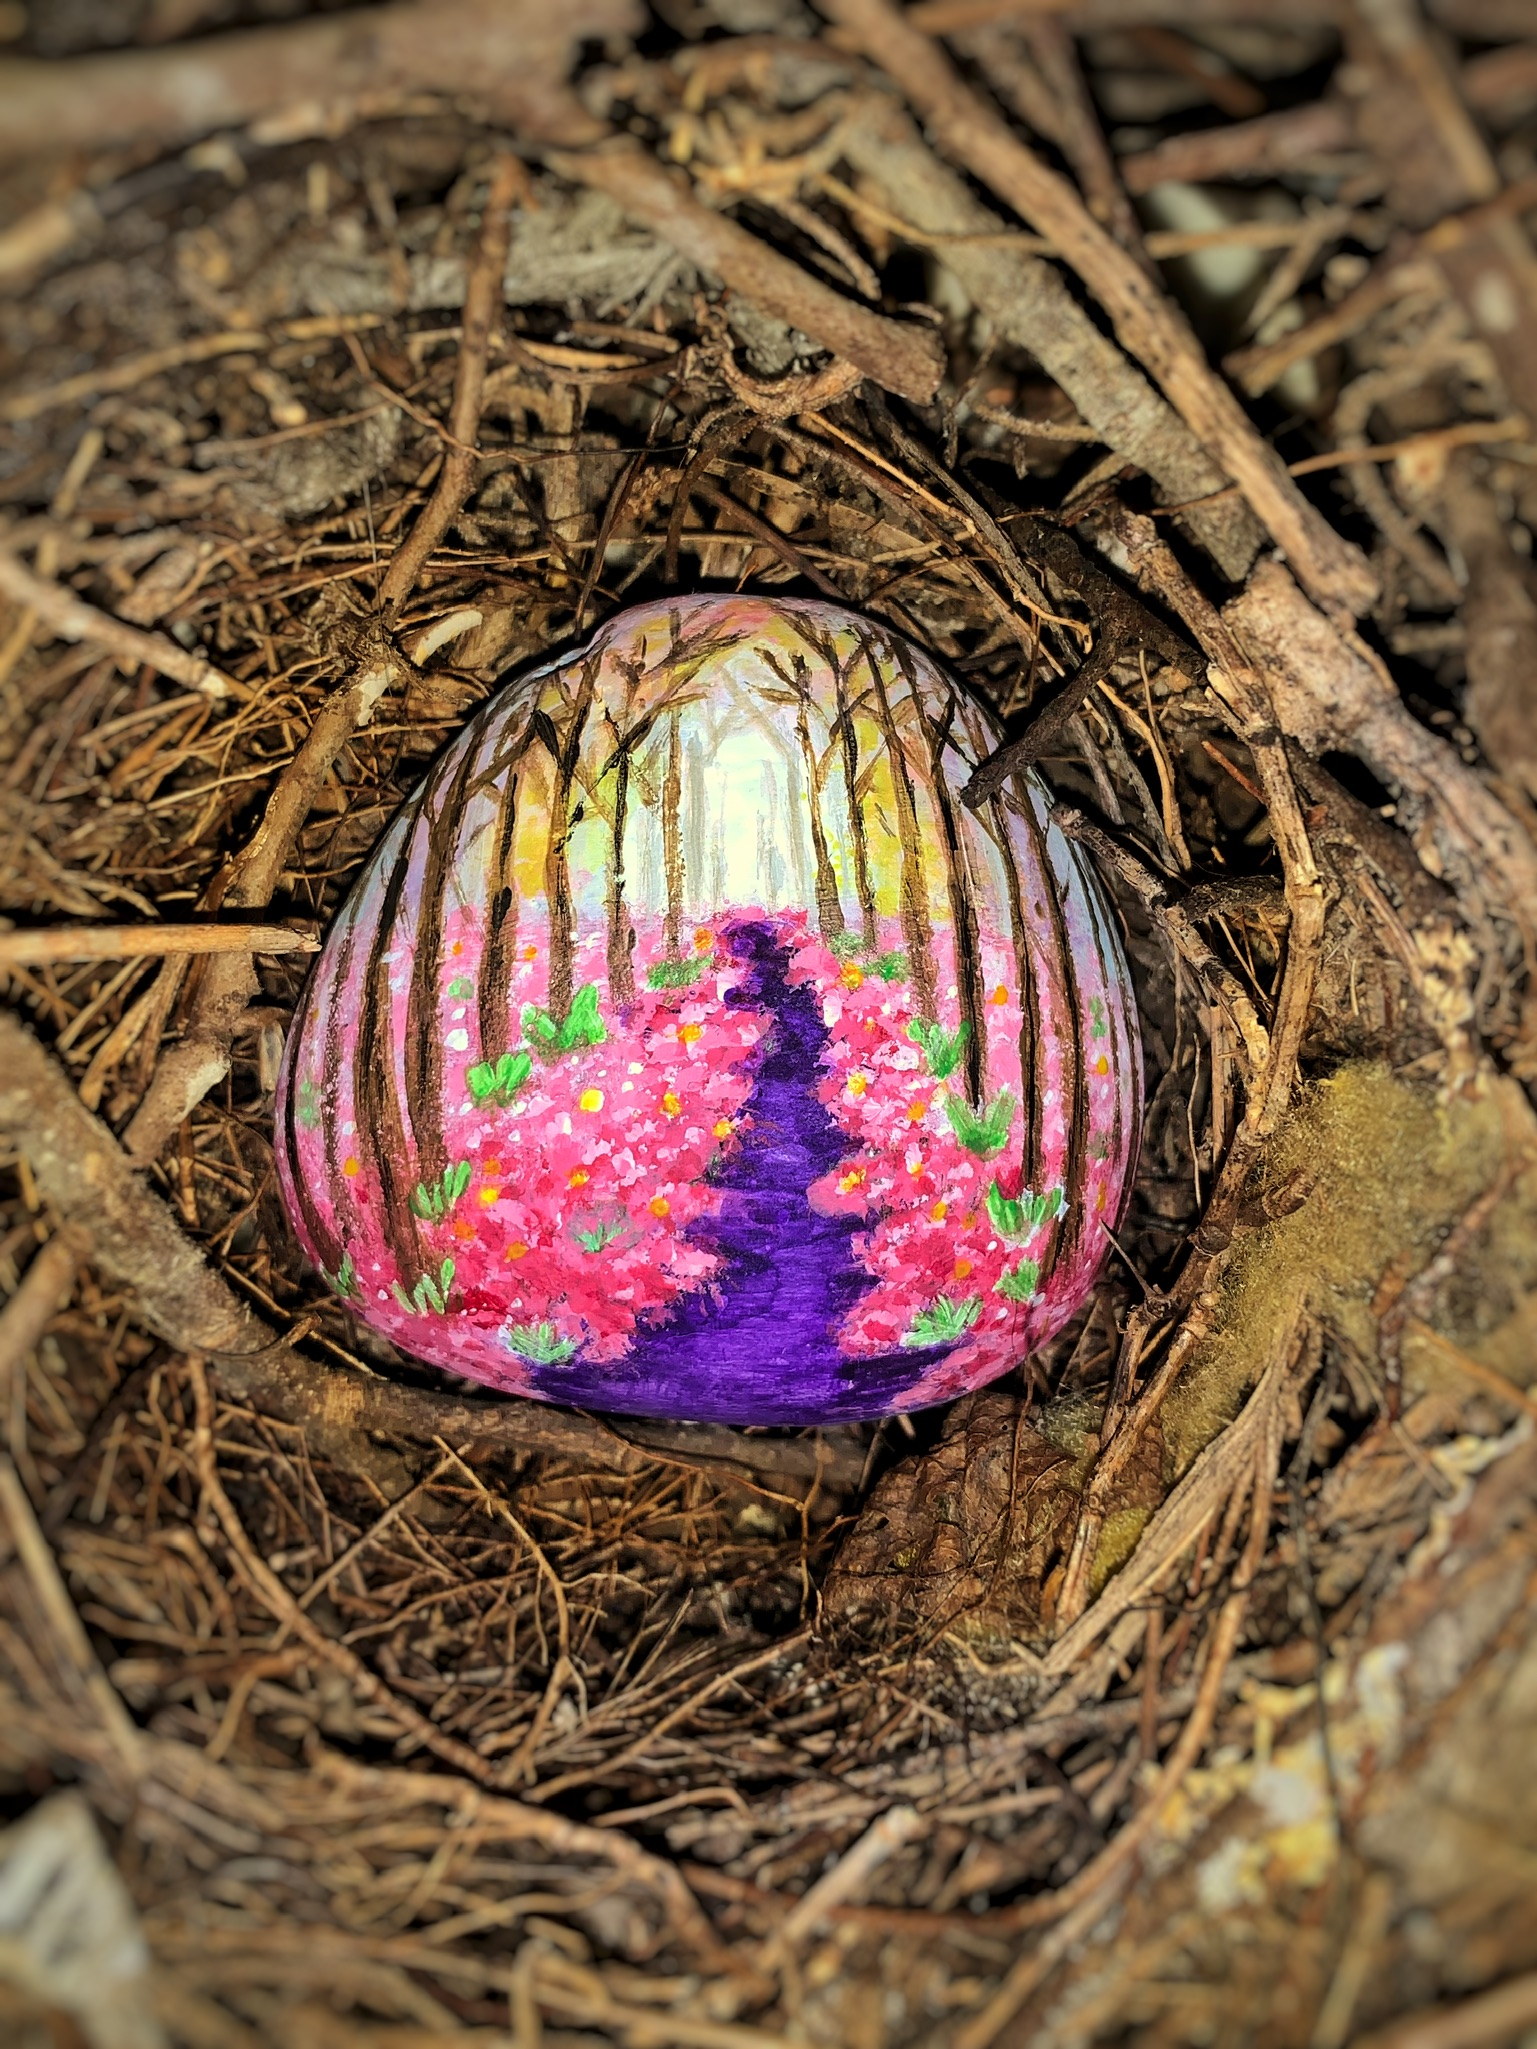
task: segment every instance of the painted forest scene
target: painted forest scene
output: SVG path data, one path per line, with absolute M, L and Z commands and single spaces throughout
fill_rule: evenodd
M 733 1422 L 841 1421 L 931 1404 L 996 1378 L 1060 1329 L 1094 1283 L 1120 1215 L 1139 1130 L 1140 1054 L 1121 947 L 1098 883 L 1047 819 L 1041 786 L 1019 775 L 974 811 L 954 796 L 997 742 L 995 722 L 910 644 L 816 601 L 703 596 L 621 613 L 582 651 L 507 687 L 464 729 L 381 840 L 321 954 L 289 1051 L 279 1105 L 278 1173 L 302 1240 L 337 1295 L 406 1352 L 505 1391 L 623 1411 Z

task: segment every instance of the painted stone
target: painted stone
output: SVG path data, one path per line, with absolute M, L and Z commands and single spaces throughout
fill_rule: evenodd
M 706 594 L 633 609 L 611 620 L 584 649 L 513 682 L 468 723 L 385 833 L 327 939 L 292 1030 L 278 1093 L 277 1174 L 299 1238 L 340 1298 L 408 1354 L 513 1394 L 642 1415 L 761 1424 L 826 1424 L 930 1405 L 996 1378 L 1062 1327 L 1094 1283 L 1128 1193 L 1140 1121 L 1140 1051 L 1134 1002 L 1112 912 L 1092 871 L 1048 821 L 1045 787 L 1024 774 L 975 814 L 956 795 L 999 737 L 994 719 L 915 647 L 881 626 L 823 603 Z

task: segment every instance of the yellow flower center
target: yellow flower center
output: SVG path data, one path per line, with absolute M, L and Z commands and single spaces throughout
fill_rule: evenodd
M 595 1087 L 590 1087 L 582 1092 L 578 1100 L 579 1108 L 586 1113 L 595 1113 L 603 1108 L 604 1098 L 603 1091 Z
M 478 1199 L 484 1205 L 491 1205 L 499 1199 L 501 1192 L 500 1186 L 492 1184 L 483 1185 L 479 1192 Z
M 677 1035 L 680 1042 L 686 1045 L 691 1044 L 698 1040 L 703 1035 L 703 1027 L 696 1023 L 688 1023 L 680 1026 Z
M 853 962 L 848 962 L 842 967 L 840 980 L 844 987 L 850 990 L 856 990 L 863 984 L 864 976 L 858 965 Z
M 659 1218 L 667 1216 L 670 1211 L 670 1204 L 667 1198 L 659 1195 L 651 1200 L 648 1206 L 651 1214 Z
M 947 1216 L 948 1208 L 947 1202 L 941 1199 L 933 1204 L 929 1213 L 931 1220 L 938 1222 L 943 1222 Z
M 713 1136 L 718 1139 L 723 1140 L 731 1136 L 733 1127 L 728 1119 L 720 1119 L 712 1128 Z
M 590 1178 L 589 1174 L 582 1168 L 577 1168 L 572 1170 L 568 1178 L 568 1186 L 575 1188 L 587 1184 Z M 584 1101 L 583 1108 L 587 1107 Z
M 513 1241 L 507 1246 L 504 1257 L 508 1260 L 518 1260 L 525 1256 L 530 1248 L 522 1241 Z
M 919 1099 L 908 1105 L 907 1116 L 909 1123 L 916 1123 L 922 1120 L 927 1113 L 929 1106 L 927 1100 Z
M 668 1090 L 663 1096 L 661 1106 L 668 1116 L 677 1116 L 681 1110 L 681 1100 L 674 1091 Z
M 343 1162 L 342 1171 L 347 1178 L 354 1178 L 360 1173 L 360 1163 L 357 1157 L 349 1155 Z
M 850 1075 L 848 1082 L 849 1092 L 857 1098 L 862 1096 L 866 1091 L 868 1084 L 868 1078 L 861 1073 L 856 1072 Z

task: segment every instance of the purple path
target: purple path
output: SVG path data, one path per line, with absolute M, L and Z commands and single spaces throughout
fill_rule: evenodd
M 533 1377 L 538 1390 L 564 1404 L 698 1421 L 801 1425 L 854 1420 L 883 1414 L 945 1348 L 919 1348 L 853 1361 L 838 1351 L 835 1330 L 871 1281 L 850 1248 L 860 1220 L 820 1216 L 808 1204 L 806 1188 L 836 1165 L 846 1149 L 845 1137 L 815 1095 L 824 1033 L 814 993 L 787 980 L 788 952 L 765 922 L 742 922 L 723 934 L 737 961 L 749 969 L 728 1003 L 767 1009 L 777 1021 L 758 1057 L 750 1109 L 753 1127 L 715 1181 L 723 1196 L 719 1214 L 690 1232 L 693 1241 L 720 1255 L 725 1264 L 715 1291 L 683 1298 L 665 1325 L 642 1329 L 624 1360 L 535 1367 Z

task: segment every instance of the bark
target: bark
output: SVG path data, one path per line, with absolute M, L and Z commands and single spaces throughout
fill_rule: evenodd
M 1376 594 L 1376 578 L 1357 548 L 1341 538 L 1313 508 L 1220 378 L 1212 370 L 1183 313 L 1090 215 L 1073 185 L 1042 162 L 961 78 L 932 41 L 910 26 L 887 0 L 822 0 L 823 10 L 900 84 L 944 149 L 989 186 L 1058 249 L 1107 312 L 1125 349 L 1143 362 L 1210 455 L 1235 483 L 1292 564 L 1300 580 L 1319 602 L 1360 613 Z
M 1476 456 L 1464 449 L 1449 462 L 1443 499 L 1448 528 L 1468 570 L 1463 616 L 1467 632 L 1467 686 L 1463 713 L 1495 771 L 1537 797 L 1537 616 L 1528 563 L 1516 553 L 1492 493 L 1481 479 Z
M 1348 640 L 1310 603 L 1281 564 L 1265 563 L 1256 571 L 1247 589 L 1225 608 L 1224 615 L 1264 674 L 1281 728 L 1314 756 L 1337 750 L 1357 755 L 1385 785 L 1398 788 L 1424 820 L 1417 841 L 1422 861 L 1435 873 L 1444 873 L 1481 916 L 1492 910 L 1513 918 L 1528 935 L 1537 936 L 1537 849 L 1517 821 L 1452 746 L 1412 718 L 1380 662 L 1353 636 Z
M 1181 504 L 1221 490 L 1228 480 L 1182 420 L 1074 298 L 1055 266 L 1036 255 L 959 239 L 940 243 L 938 253 L 967 295 L 1002 335 L 1033 353 L 1105 443 L 1148 474 L 1168 501 Z M 931 238 L 996 235 L 1008 225 L 974 196 L 964 179 L 946 167 L 925 144 L 914 122 L 899 107 L 881 106 L 860 119 L 846 138 L 845 155 L 884 207 Z M 1184 515 L 1184 522 L 1230 578 L 1241 578 L 1261 542 L 1261 529 L 1243 502 L 1230 501 Z
M 636 142 L 624 137 L 590 152 L 554 151 L 546 155 L 552 169 L 610 195 L 631 219 L 657 233 L 702 270 L 713 275 L 763 309 L 808 334 L 888 390 L 922 403 L 934 397 L 943 373 L 943 353 L 937 336 L 927 327 L 903 325 L 847 299 L 696 198 L 691 188 Z
M 593 126 L 564 84 L 581 41 L 635 31 L 640 13 L 633 0 L 578 0 L 557 9 L 530 0 L 403 0 L 330 17 L 218 35 L 162 49 L 51 61 L 9 59 L 0 65 L 0 157 L 13 159 L 72 149 L 93 151 L 146 139 L 167 150 L 220 129 L 238 128 L 267 112 L 325 94 L 332 98 L 429 91 L 466 92 L 489 101 L 502 121 L 546 135 L 556 132 L 580 138 Z
M 1398 218 L 1416 230 L 1441 230 L 1426 237 L 1448 281 L 1495 358 L 1513 402 L 1531 417 L 1537 417 L 1537 254 L 1519 214 L 1497 203 L 1505 180 L 1462 95 L 1456 71 L 1445 59 L 1440 41 L 1424 32 L 1416 11 L 1392 9 L 1377 23 L 1374 11 L 1355 21 L 1348 48 L 1362 88 L 1356 103 L 1356 129 L 1388 177 L 1388 200 Z M 1445 218 L 1468 208 L 1455 223 Z

